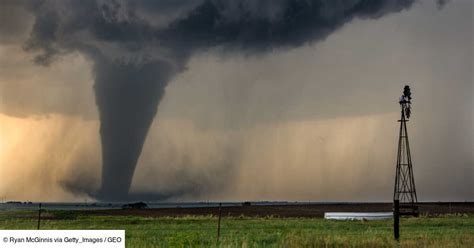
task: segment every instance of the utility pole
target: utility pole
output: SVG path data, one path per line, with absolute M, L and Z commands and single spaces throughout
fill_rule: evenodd
M 37 230 L 40 230 L 41 217 L 42 205 L 43 204 L 39 203 L 38 215 Z
M 220 237 L 221 221 L 222 207 L 222 203 L 219 203 L 219 208 L 218 221 L 217 236 L 217 242 L 219 242 Z

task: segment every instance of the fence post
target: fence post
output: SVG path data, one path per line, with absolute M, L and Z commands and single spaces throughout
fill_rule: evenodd
M 399 204 L 399 200 L 394 200 L 393 216 L 394 220 L 394 236 L 395 240 L 399 241 L 399 225 L 400 213 Z
M 220 234 L 220 229 L 221 219 L 222 207 L 222 203 L 219 203 L 219 209 L 218 222 L 217 237 L 217 242 L 219 242 Z
M 42 206 L 40 202 L 39 204 L 38 214 L 38 218 L 37 229 L 40 230 L 41 215 L 42 208 L 40 207 Z

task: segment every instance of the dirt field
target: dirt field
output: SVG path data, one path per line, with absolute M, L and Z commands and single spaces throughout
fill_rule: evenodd
M 317 218 L 322 218 L 325 212 L 388 212 L 392 211 L 392 203 L 340 203 L 336 204 L 318 204 L 296 205 L 270 206 L 256 206 L 248 205 L 237 207 L 222 207 L 222 216 L 236 216 L 259 217 L 271 216 L 278 217 L 294 217 Z M 127 215 L 150 217 L 171 217 L 193 215 L 197 216 L 214 215 L 218 215 L 219 207 L 200 207 L 198 208 L 176 208 L 154 209 L 138 209 L 116 210 L 88 210 L 87 214 L 128 216 Z M 474 202 L 458 202 L 456 203 L 420 203 L 418 204 L 421 215 L 435 216 L 440 214 L 459 213 L 463 213 L 474 214 Z

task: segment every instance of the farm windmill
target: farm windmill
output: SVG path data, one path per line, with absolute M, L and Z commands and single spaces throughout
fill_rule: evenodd
M 407 127 L 408 120 L 411 116 L 411 93 L 410 88 L 407 84 L 404 88 L 403 95 L 399 98 L 399 103 L 401 107 L 401 118 L 397 121 L 400 122 L 399 137 L 395 183 L 393 200 L 399 202 L 400 211 L 400 215 L 409 215 L 418 216 L 418 208 L 416 205 L 417 201 L 417 197 L 413 172 Z

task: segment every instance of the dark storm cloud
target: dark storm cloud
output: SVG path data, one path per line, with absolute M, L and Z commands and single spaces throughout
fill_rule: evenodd
M 436 0 L 436 1 L 438 8 L 439 9 L 443 8 L 450 0 Z
M 80 1 L 50 1 L 34 2 L 36 21 L 29 41 L 30 47 L 44 51 L 43 57 L 51 57 L 63 50 L 82 50 L 90 41 L 71 40 L 72 37 L 81 38 L 81 32 L 88 34 L 87 38 L 102 42 L 109 42 L 131 51 L 138 52 L 149 46 L 170 49 L 173 54 L 173 58 L 185 51 L 191 53 L 197 50 L 218 46 L 225 46 L 258 51 L 281 47 L 292 47 L 323 39 L 340 27 L 355 18 L 378 18 L 388 13 L 401 11 L 411 6 L 415 0 L 370 0 L 332 1 L 312 0 L 244 1 L 217 0 L 199 1 Z M 178 17 L 166 27 L 156 27 L 142 16 L 138 10 L 144 10 L 157 16 L 165 15 L 165 10 L 184 8 L 194 2 L 202 2 L 197 7 Z
M 132 8 L 143 13 L 147 13 L 151 14 L 155 16 L 158 14 L 163 16 L 164 15 L 172 16 L 195 7 L 203 2 L 203 0 L 163 0 L 159 1 L 139 0 L 134 1 L 129 1 L 126 3 L 129 8 Z
M 42 50 L 42 54 L 35 57 L 35 62 L 42 65 L 49 65 L 56 54 L 61 53 L 55 41 L 58 37 L 58 31 L 60 19 L 57 13 L 50 10 L 48 11 L 41 12 L 39 16 L 36 16 L 36 21 L 33 27 L 33 31 L 30 38 L 25 46 L 25 50 Z
M 28 8 L 36 17 L 30 37 L 25 46 L 28 51 L 40 53 L 35 60 L 38 64 L 47 65 L 53 62 L 58 56 L 75 51 L 81 52 L 93 61 L 94 66 L 96 102 L 100 113 L 103 163 L 102 190 L 99 195 L 105 199 L 121 200 L 126 198 L 137 161 L 149 128 L 168 82 L 178 73 L 183 70 L 189 57 L 196 52 L 218 46 L 226 51 L 261 53 L 275 49 L 301 46 L 306 43 L 320 41 L 355 18 L 375 19 L 390 13 L 398 12 L 411 6 L 415 0 L 350 0 L 346 1 L 302 0 L 252 1 L 248 0 L 164 1 L 97 1 L 93 0 L 77 1 L 72 0 L 56 1 L 28 1 Z
M 289 0 L 272 2 L 262 1 L 260 5 L 255 6 L 248 1 L 241 1 L 237 4 L 233 1 L 207 1 L 194 10 L 186 17 L 172 23 L 169 28 L 161 33 L 166 44 L 177 46 L 186 49 L 197 49 L 221 45 L 233 47 L 240 49 L 249 49 L 258 52 L 278 47 L 291 47 L 303 45 L 304 43 L 323 39 L 340 27 L 355 18 L 378 18 L 390 12 L 397 12 L 412 5 L 414 0 L 388 1 L 321 1 Z M 277 9 L 273 16 L 264 13 L 271 7 Z

